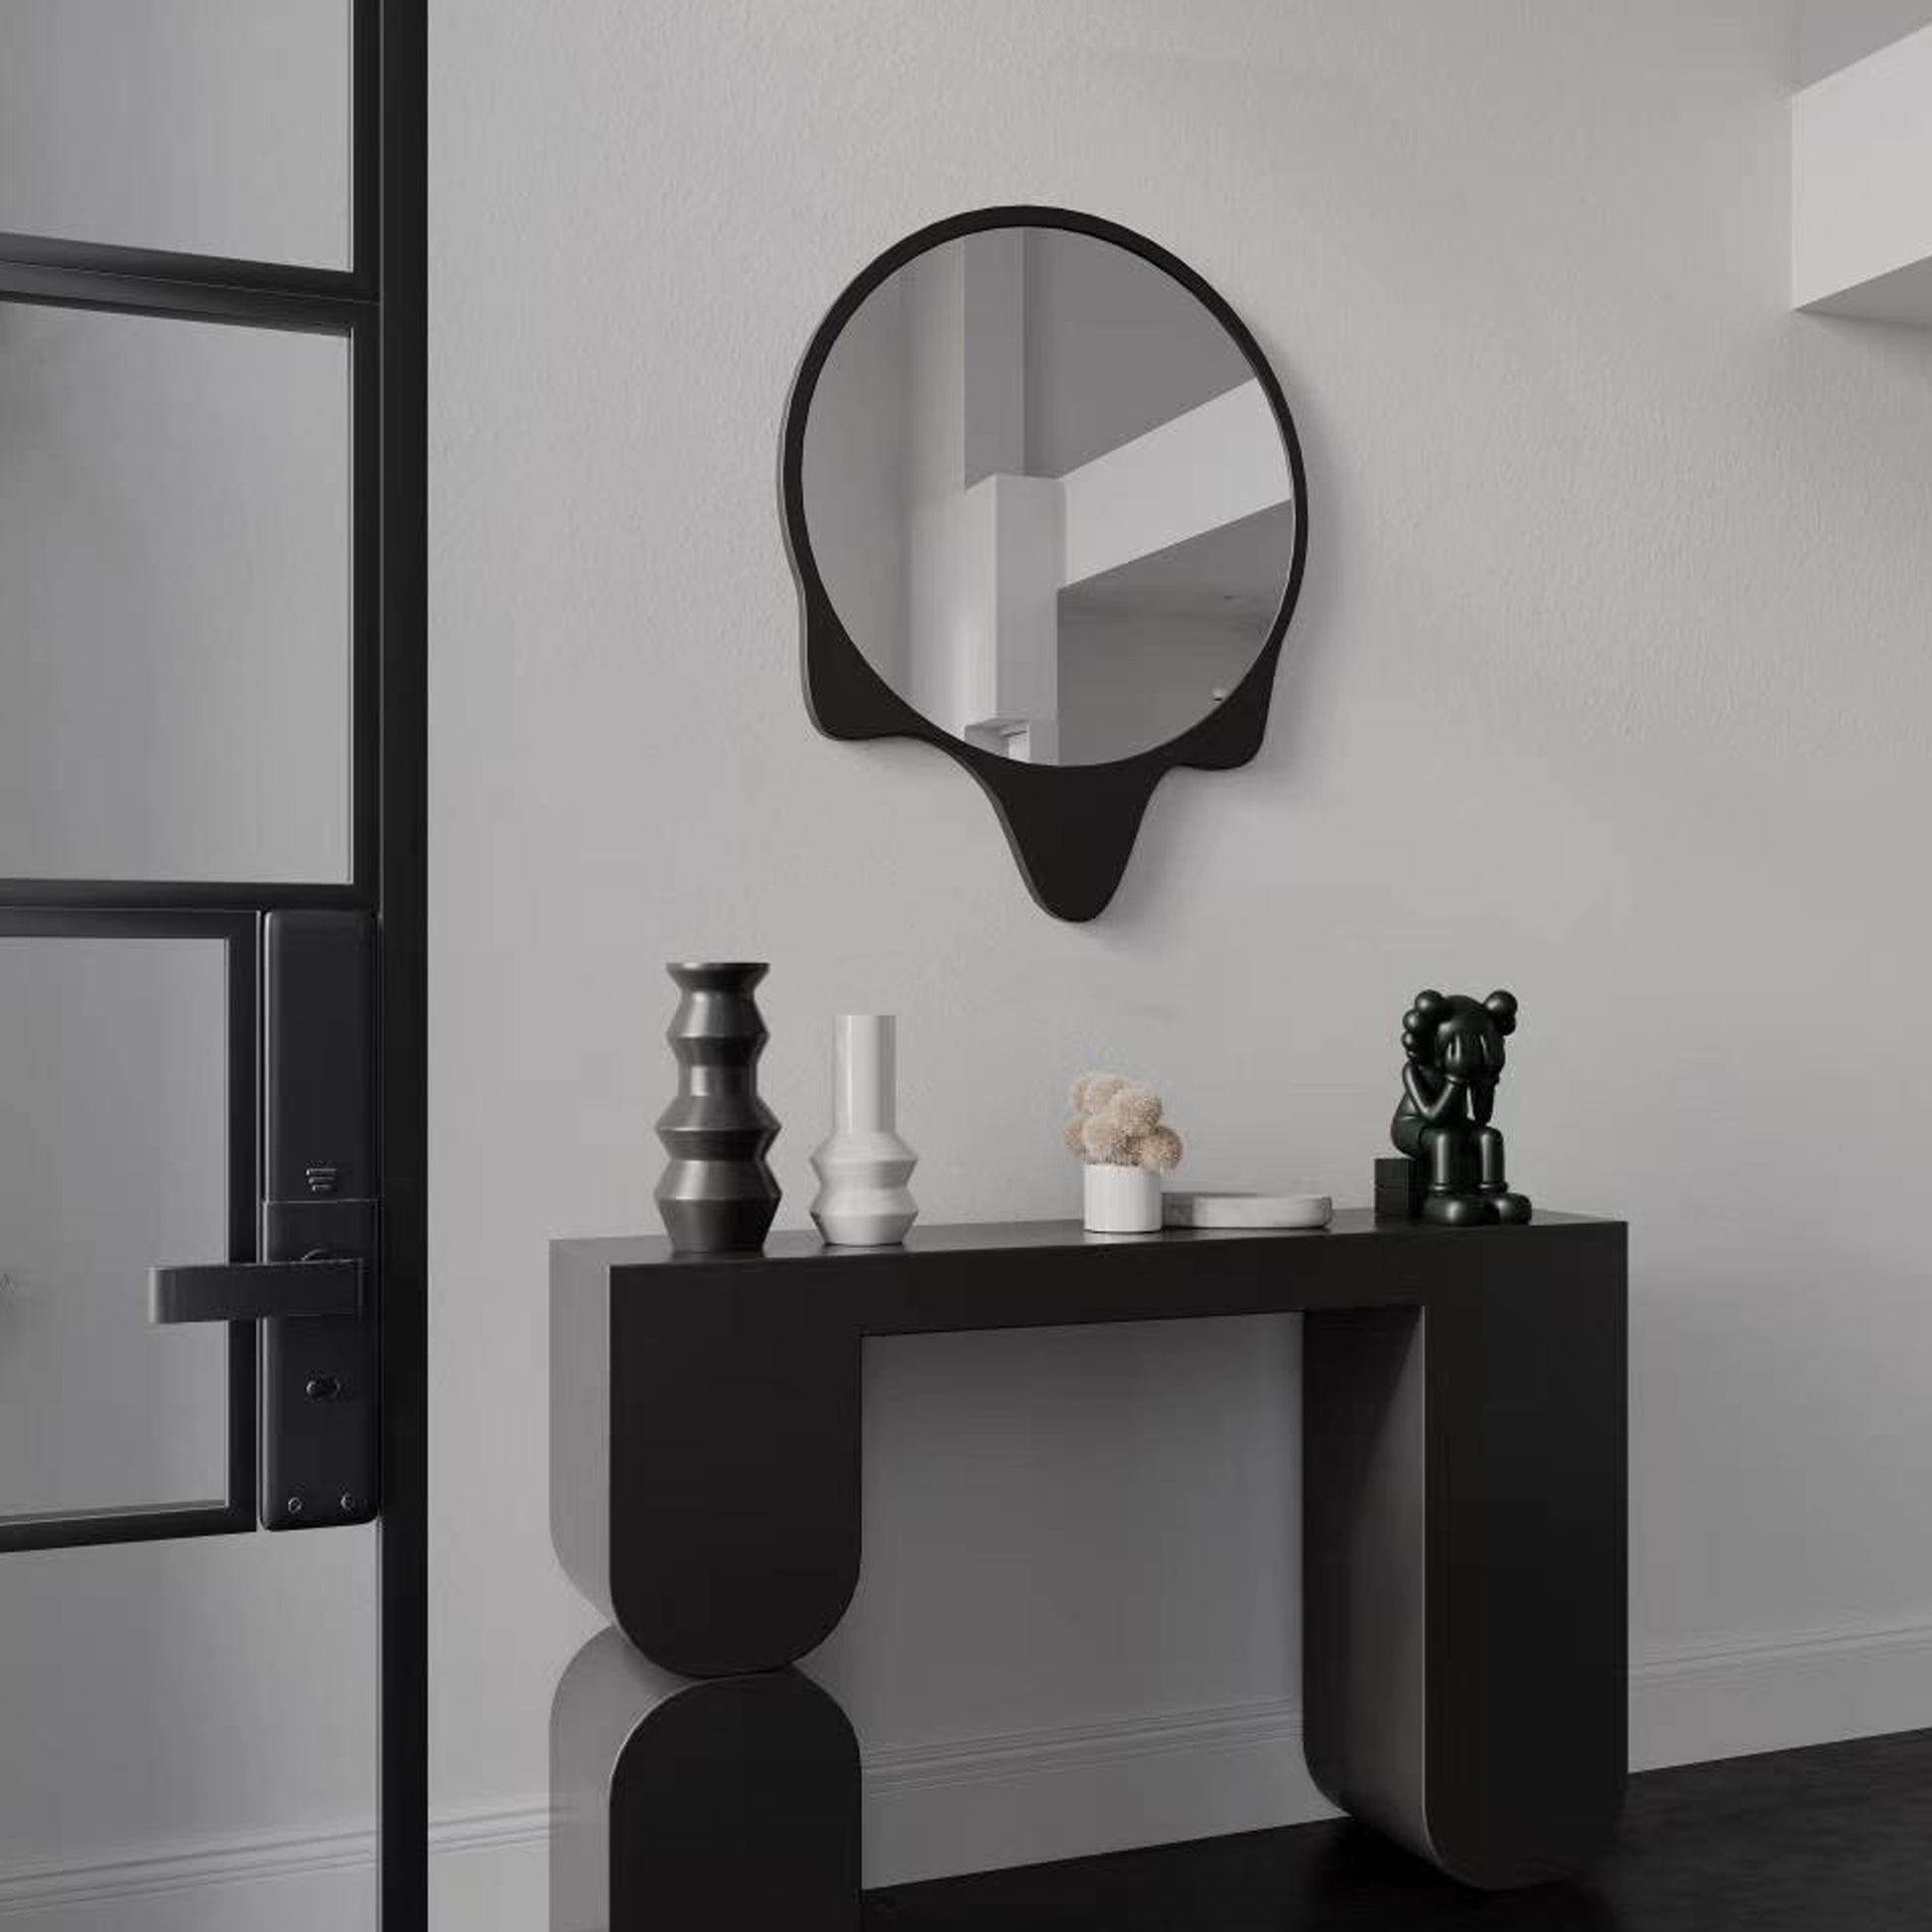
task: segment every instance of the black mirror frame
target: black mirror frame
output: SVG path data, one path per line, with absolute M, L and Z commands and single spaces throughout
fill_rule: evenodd
M 1233 768 L 1253 759 L 1264 738 L 1279 652 L 1301 589 L 1308 544 L 1308 495 L 1303 451 L 1281 384 L 1252 334 L 1217 291 L 1186 264 L 1145 236 L 1110 220 L 1071 210 L 1023 205 L 991 207 L 954 215 L 909 234 L 873 261 L 842 291 L 810 341 L 785 401 L 780 451 L 780 507 L 786 549 L 800 596 L 804 697 L 813 723 L 827 737 L 848 742 L 900 736 L 932 745 L 968 768 L 993 803 L 1027 885 L 1040 907 L 1062 920 L 1089 921 L 1108 905 L 1125 872 L 1152 792 L 1171 768 Z M 1294 551 L 1282 600 L 1264 645 L 1239 684 L 1211 714 L 1165 745 L 1107 763 L 1060 766 L 1013 761 L 957 739 L 928 721 L 882 678 L 847 631 L 829 597 L 812 550 L 804 508 L 802 470 L 806 421 L 820 375 L 837 337 L 866 298 L 905 263 L 944 242 L 1008 225 L 1058 228 L 1108 241 L 1142 258 L 1178 282 L 1220 323 L 1245 357 L 1271 406 L 1288 456 L 1296 503 Z

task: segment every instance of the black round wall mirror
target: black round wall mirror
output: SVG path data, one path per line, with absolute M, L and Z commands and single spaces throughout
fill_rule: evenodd
M 933 744 L 966 765 L 992 798 L 1033 896 L 1057 917 L 1091 919 L 1114 896 L 1153 788 L 1172 767 L 1229 768 L 1253 758 L 1265 732 L 1274 672 L 1301 582 L 1307 547 L 1307 490 L 1299 439 L 1279 382 L 1250 332 L 1203 278 L 1151 240 L 1107 220 L 1065 210 L 1016 206 L 961 214 L 909 235 L 872 263 L 842 293 L 809 344 L 784 412 L 780 480 L 783 528 L 801 599 L 806 702 L 819 729 L 837 740 L 902 736 Z

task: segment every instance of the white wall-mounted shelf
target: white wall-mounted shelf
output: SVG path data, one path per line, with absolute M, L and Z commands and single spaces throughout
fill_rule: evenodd
M 1932 327 L 1932 27 L 1928 27 L 1801 90 L 1792 99 L 1792 298 L 1793 308 Z

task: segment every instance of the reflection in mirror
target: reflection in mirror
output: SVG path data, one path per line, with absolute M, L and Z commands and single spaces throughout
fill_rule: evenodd
M 0 231 L 142 248 L 337 268 L 349 266 L 351 0 L 5 0 L 0 6 Z
M 0 302 L 0 576 L 7 604 L 0 629 L 0 878 L 340 883 L 350 871 L 349 358 L 345 338 Z
M 1285 439 L 1243 349 L 1183 285 L 1153 262 L 1099 237 L 1054 227 L 1008 225 L 946 240 L 896 270 L 858 306 L 824 361 L 805 424 L 802 473 L 806 532 L 829 598 L 850 637 L 881 677 L 928 721 L 954 738 L 1015 759 L 1071 766 L 1119 760 L 1169 743 L 1198 723 L 1240 683 L 1267 642 L 1292 573 L 1297 509 Z

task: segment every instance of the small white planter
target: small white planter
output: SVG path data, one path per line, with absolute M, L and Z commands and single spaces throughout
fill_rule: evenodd
M 1084 1227 L 1091 1232 L 1133 1234 L 1156 1232 L 1162 1228 L 1163 1208 L 1162 1174 L 1155 1170 L 1105 1165 L 1084 1166 Z

